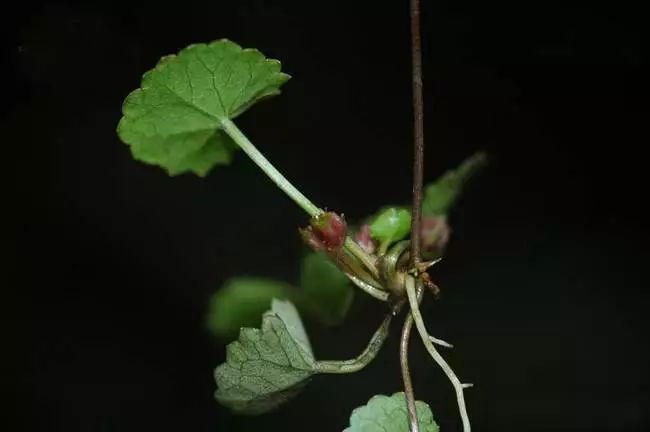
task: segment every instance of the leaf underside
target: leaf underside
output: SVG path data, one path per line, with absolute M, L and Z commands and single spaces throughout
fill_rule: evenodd
M 354 410 L 350 418 L 350 426 L 342 432 L 410 432 L 409 420 L 404 393 L 400 392 L 391 396 L 377 395 L 372 397 L 367 404 Z M 439 428 L 433 419 L 433 415 L 429 407 L 426 403 L 420 401 L 416 401 L 418 424 L 421 432 L 439 432 Z
M 224 405 L 241 414 L 259 414 L 271 411 L 297 394 L 315 372 L 315 359 L 298 313 L 293 305 L 287 301 L 273 300 L 271 309 L 264 314 L 261 329 L 242 328 L 238 340 L 228 345 L 226 362 L 215 369 L 215 377 L 218 388 L 215 394 L 216 399 Z
M 464 160 L 457 168 L 447 171 L 434 182 L 427 185 L 424 191 L 424 195 L 422 205 L 422 211 L 423 215 L 436 216 L 441 216 L 447 214 L 459 197 L 465 184 L 482 168 L 487 164 L 487 158 L 486 154 L 482 152 L 478 152 Z
M 164 56 L 155 67 L 143 75 L 141 87 L 128 95 L 122 107 L 123 115 L 116 129 L 121 140 L 130 146 L 134 158 L 146 163 L 161 166 L 172 176 L 191 171 L 202 177 L 215 165 L 229 163 L 236 146 L 221 129 L 221 120 L 235 118 L 260 99 L 279 94 L 281 86 L 291 77 L 280 71 L 280 62 L 266 58 L 256 49 L 244 49 L 229 40 L 221 39 L 208 44 L 193 44 L 182 50 L 176 55 Z

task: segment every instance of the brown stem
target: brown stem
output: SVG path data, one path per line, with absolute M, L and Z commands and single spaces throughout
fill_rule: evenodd
M 408 361 L 408 350 L 411 331 L 414 321 L 412 316 L 409 312 L 406 317 L 402 330 L 400 342 L 400 360 L 405 397 L 407 404 L 407 408 L 409 416 L 410 428 L 410 432 L 419 432 L 419 427 L 417 419 L 417 413 L 416 409 L 414 391 L 412 383 Z
M 412 76 L 413 109 L 414 117 L 414 140 L 413 171 L 413 190 L 411 242 L 411 265 L 413 269 L 420 261 L 421 235 L 421 218 L 423 175 L 423 160 L 424 144 L 423 121 L 422 59 L 420 33 L 420 13 L 419 0 L 411 0 L 410 5 L 411 28 Z
M 419 427 L 417 419 L 417 412 L 415 402 L 414 390 L 411 379 L 408 358 L 408 353 L 411 331 L 414 321 L 412 314 L 408 313 L 405 319 L 400 340 L 400 361 L 405 397 L 407 405 L 407 410 L 409 414 L 410 430 L 412 432 L 419 432 Z M 422 298 L 423 290 L 421 289 L 417 292 L 418 298 L 418 303 Z
M 419 0 L 410 0 L 411 53 L 412 57 L 412 83 L 414 126 L 413 185 L 412 191 L 413 195 L 412 211 L 410 265 L 414 270 L 421 261 L 421 218 L 423 175 L 423 156 L 424 148 L 423 115 L 422 62 L 420 32 L 420 9 Z M 403 326 L 400 348 L 400 359 L 411 432 L 419 432 L 415 398 L 408 365 L 408 348 L 410 332 L 413 324 L 413 315 L 409 313 Z M 419 291 L 420 298 L 423 291 Z

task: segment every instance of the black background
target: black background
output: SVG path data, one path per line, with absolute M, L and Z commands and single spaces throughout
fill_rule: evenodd
M 10 261 L 4 263 L 4 384 L 12 401 L 2 416 L 11 431 L 162 431 L 343 430 L 351 410 L 376 393 L 390 394 L 401 389 L 396 343 L 398 328 L 376 361 L 356 376 L 317 376 L 301 396 L 273 414 L 255 418 L 233 416 L 214 402 L 213 368 L 224 359 L 224 349 L 204 329 L 205 302 L 226 278 L 244 273 L 295 281 L 301 247 L 296 230 L 307 218 L 240 153 L 232 166 L 215 170 L 206 180 L 188 175 L 170 179 L 160 169 L 135 162 L 115 134 L 121 102 L 158 58 L 193 43 L 225 37 L 279 59 L 293 77 L 280 97 L 258 104 L 237 123 L 270 159 L 315 202 L 358 219 L 389 203 L 406 203 L 410 200 L 411 152 L 410 68 L 407 2 L 185 1 L 181 2 L 19 3 L 13 12 L 3 12 L 9 78 L 2 107 L 3 163 L 8 179 Z M 520 2 L 423 1 L 426 126 L 426 182 L 480 148 L 492 155 L 492 166 L 468 189 L 450 217 L 454 231 L 446 259 L 432 274 L 444 290 L 441 301 L 423 305 L 431 332 L 457 345 L 445 355 L 461 377 L 477 386 L 467 393 L 469 411 L 476 431 L 645 431 L 650 425 L 648 381 L 646 248 L 648 54 L 644 13 L 624 3 Z M 359 294 L 344 328 L 329 329 L 307 322 L 318 358 L 346 358 L 357 354 L 382 316 L 382 306 Z M 452 388 L 418 343 L 411 354 L 417 397 L 430 403 L 444 432 L 460 430 Z

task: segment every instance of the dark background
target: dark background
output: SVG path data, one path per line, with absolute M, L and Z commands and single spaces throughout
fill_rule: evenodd
M 385 204 L 409 202 L 411 173 L 410 63 L 407 2 L 187 1 L 180 2 L 16 3 L 16 10 L 3 12 L 7 66 L 2 110 L 3 166 L 10 177 L 5 195 L 10 261 L 4 261 L 3 387 L 11 399 L 2 417 L 9 431 L 164 431 L 343 430 L 351 410 L 376 393 L 390 394 L 401 389 L 396 340 L 398 329 L 375 362 L 358 375 L 316 377 L 301 396 L 273 414 L 252 418 L 234 416 L 214 402 L 213 368 L 224 359 L 224 349 L 203 327 L 207 299 L 227 277 L 248 274 L 295 281 L 301 247 L 296 230 L 307 218 L 240 153 L 231 167 L 216 169 L 205 180 L 189 175 L 169 179 L 160 169 L 135 162 L 115 134 L 122 100 L 158 58 L 193 43 L 225 37 L 279 59 L 293 77 L 281 96 L 252 108 L 237 123 L 269 158 L 315 202 L 357 219 Z M 457 346 L 444 354 L 462 378 L 477 385 L 467 393 L 469 411 L 476 431 L 644 431 L 650 428 L 646 318 L 648 311 L 646 232 L 648 89 L 647 20 L 641 11 L 624 3 L 520 2 L 423 1 L 427 182 L 478 149 L 486 149 L 493 158 L 491 166 L 466 192 L 450 217 L 454 231 L 446 259 L 432 274 L 444 290 L 440 302 L 425 302 L 424 313 L 432 332 Z M 329 329 L 307 322 L 318 358 L 346 358 L 357 354 L 382 316 L 382 306 L 360 294 L 344 327 Z M 411 354 L 417 397 L 430 403 L 443 431 L 461 430 L 451 385 L 416 342 Z

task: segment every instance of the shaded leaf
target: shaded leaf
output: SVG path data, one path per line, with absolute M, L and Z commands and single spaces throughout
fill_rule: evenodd
M 367 404 L 354 410 L 350 418 L 350 426 L 343 432 L 410 432 L 409 420 L 404 393 L 400 392 L 391 396 L 377 395 L 372 397 Z M 439 428 L 433 419 L 433 415 L 429 407 L 426 403 L 420 401 L 416 401 L 416 406 L 419 426 L 421 432 L 438 432 Z
M 340 324 L 344 319 L 352 303 L 354 292 L 347 277 L 324 253 L 310 253 L 303 258 L 301 268 L 300 285 L 303 290 L 304 296 L 307 306 L 321 322 L 327 325 L 333 325 Z
M 273 410 L 297 394 L 315 372 L 315 359 L 298 313 L 293 305 L 287 301 L 273 300 L 271 309 L 264 314 L 261 329 L 243 328 L 238 339 L 227 346 L 227 361 L 216 368 L 215 377 L 218 388 L 215 394 L 216 399 L 222 404 L 241 414 L 259 414 Z
M 281 85 L 289 79 L 288 75 L 280 72 L 280 62 L 265 58 L 258 50 L 244 49 L 229 40 L 222 39 L 211 43 L 190 45 L 175 55 L 163 57 L 155 67 L 143 75 L 141 87 L 127 96 L 122 108 L 123 114 L 117 129 L 120 139 L 130 146 L 133 157 L 143 162 L 161 166 L 171 175 L 193 172 L 200 176 L 205 175 L 215 164 L 228 164 L 236 146 L 221 129 L 221 120 L 235 118 L 260 99 L 277 94 Z
M 442 216 L 448 213 L 448 212 L 459 196 L 465 183 L 481 168 L 487 163 L 487 158 L 485 153 L 480 152 L 475 154 L 468 158 L 456 169 L 445 172 L 440 178 L 426 186 L 422 206 L 422 210 L 423 216 Z
M 207 325 L 209 330 L 218 337 L 228 340 L 236 338 L 241 328 L 246 327 L 256 328 L 260 326 L 264 312 L 270 309 L 273 299 L 293 299 L 295 292 L 289 285 L 276 280 L 253 277 L 237 277 L 229 280 L 211 297 L 207 317 Z

